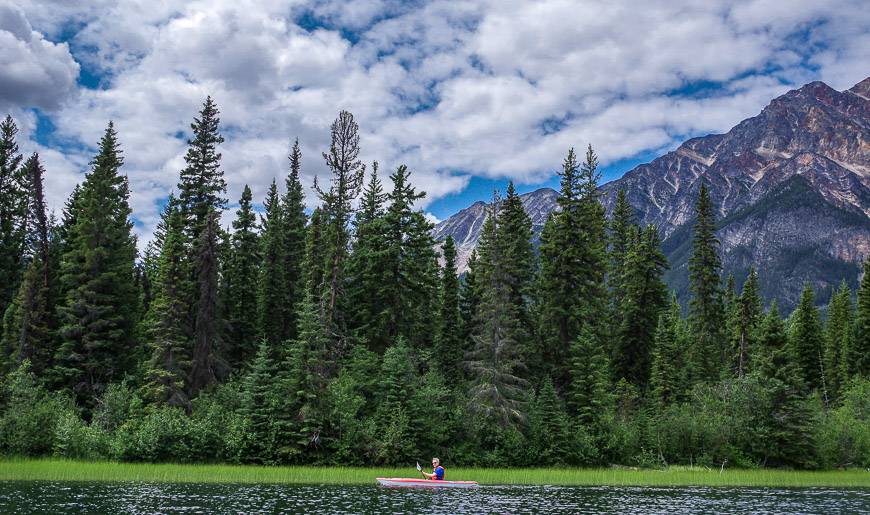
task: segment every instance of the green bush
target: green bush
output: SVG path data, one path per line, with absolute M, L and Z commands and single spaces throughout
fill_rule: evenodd
M 859 379 L 852 382 L 843 394 L 841 406 L 820 417 L 816 432 L 816 445 L 823 465 L 827 467 L 870 467 L 870 380 Z

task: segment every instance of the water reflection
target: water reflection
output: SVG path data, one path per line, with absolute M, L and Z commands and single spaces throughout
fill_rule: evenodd
M 390 489 L 377 486 L 320 486 L 104 483 L 46 482 L 0 482 L 0 513 L 377 513 L 644 513 L 824 513 L 829 514 L 870 512 L 870 490 L 729 488 L 550 487 L 546 486 L 528 487 L 484 486 L 475 490 L 434 490 Z

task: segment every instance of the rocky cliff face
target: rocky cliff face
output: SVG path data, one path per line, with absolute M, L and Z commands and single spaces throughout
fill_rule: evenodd
M 856 287 L 862 261 L 870 255 L 870 77 L 847 91 L 837 91 L 818 81 L 775 98 L 761 113 L 740 123 L 725 134 L 710 135 L 686 141 L 675 150 L 626 173 L 622 178 L 602 186 L 606 208 L 611 210 L 616 191 L 624 188 L 640 222 L 656 224 L 665 238 L 664 247 L 672 267 L 665 278 L 683 299 L 687 294 L 687 261 L 690 251 L 693 208 L 701 182 L 707 183 L 719 212 L 724 272 L 734 274 L 739 286 L 752 265 L 758 269 L 764 296 L 788 310 L 794 306 L 805 281 L 814 285 L 823 302 L 842 279 Z M 438 225 L 436 232 L 437 239 L 453 233 L 464 252 L 470 253 L 482 226 L 484 204 L 480 202 Z M 540 227 L 547 216 L 544 210 L 555 208 L 555 191 L 539 190 L 526 196 L 549 200 L 535 204 L 535 225 Z M 466 219 L 460 225 L 469 229 L 461 241 L 453 231 L 459 221 L 456 217 Z

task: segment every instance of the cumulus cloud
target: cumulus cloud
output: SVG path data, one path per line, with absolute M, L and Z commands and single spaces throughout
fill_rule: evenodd
M 101 81 L 98 89 L 79 88 L 75 96 L 55 78 L 55 89 L 25 88 L 9 100 L 18 110 L 34 106 L 56 109 L 50 115 L 58 137 L 93 149 L 109 119 L 114 119 L 122 141 L 140 233 L 147 236 L 156 221 L 161 200 L 175 187 L 192 118 L 208 93 L 219 103 L 226 140 L 222 150 L 231 203 L 248 183 L 260 199 L 273 178 L 285 176 L 290 139 L 298 137 L 303 150 L 303 179 L 306 185 L 326 173 L 320 153 L 328 147 L 328 127 L 341 108 L 354 112 L 360 125 L 364 160 L 378 160 L 385 174 L 403 162 L 412 169 L 415 186 L 428 192 L 423 208 L 432 200 L 464 189 L 472 175 L 534 183 L 548 179 L 568 148 L 593 142 L 605 163 L 673 145 L 683 137 L 725 130 L 758 111 L 775 95 L 817 78 L 843 90 L 866 76 L 870 54 L 870 12 L 857 0 L 650 1 L 640 6 L 632 1 L 540 0 L 436 0 L 405 2 L 390 0 L 197 0 L 181 4 L 167 0 L 130 0 L 80 3 L 22 0 L 20 8 L 0 9 L 0 37 L 12 38 L 0 45 L 0 60 L 25 50 L 21 77 L 66 77 L 56 70 L 79 71 L 73 56 Z M 79 155 L 62 160 L 58 152 L 52 161 L 66 171 L 82 161 Z M 0 96 L 13 78 L 0 70 Z
M 43 35 L 33 30 L 23 12 L 13 5 L 0 3 L 0 107 L 12 108 L 21 105 L 30 105 L 52 110 L 58 108 L 65 98 L 74 90 L 79 71 L 79 65 L 73 58 L 66 43 L 53 43 L 44 39 Z

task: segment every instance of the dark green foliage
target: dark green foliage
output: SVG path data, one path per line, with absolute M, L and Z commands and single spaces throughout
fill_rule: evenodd
M 23 269 L 23 262 L 25 246 L 27 198 L 25 193 L 26 179 L 21 166 L 22 157 L 19 153 L 16 138 L 18 130 L 12 117 L 8 115 L 0 124 L 0 316 L 4 313 L 15 295 Z
M 197 300 L 193 330 L 193 351 L 191 355 L 191 367 L 187 385 L 189 394 L 194 395 L 226 374 L 226 365 L 218 354 L 221 347 L 219 330 L 217 278 L 218 274 L 218 215 L 213 211 L 208 218 L 206 225 L 196 244 L 197 256 L 195 267 L 197 271 Z
M 205 101 L 201 110 L 190 126 L 193 132 L 193 138 L 187 141 L 189 146 L 185 158 L 186 167 L 181 171 L 178 186 L 181 211 L 186 221 L 186 232 L 190 242 L 196 243 L 205 229 L 212 212 L 223 209 L 226 203 L 225 195 L 226 185 L 220 165 L 221 153 L 217 151 L 217 146 L 225 141 L 219 132 L 220 121 L 218 107 L 209 95 Z
M 661 277 L 667 266 L 667 261 L 660 248 L 660 242 L 656 226 L 649 225 L 641 234 L 635 230 L 622 264 L 622 278 L 620 282 L 621 302 L 617 315 L 620 321 L 617 332 L 614 336 L 615 344 L 613 355 L 613 374 L 616 379 L 625 379 L 638 386 L 645 387 L 649 381 L 654 341 L 660 313 L 666 302 L 667 291 Z
M 725 315 L 720 281 L 721 261 L 718 253 L 719 242 L 715 235 L 715 213 L 706 185 L 701 183 L 696 209 L 696 219 L 694 228 L 692 254 L 689 263 L 689 276 L 692 299 L 690 303 L 690 319 L 694 340 L 691 358 L 694 369 L 693 374 L 695 380 L 712 381 L 717 380 L 720 376 L 725 355 L 724 336 Z
M 852 328 L 854 313 L 851 297 L 852 293 L 847 284 L 843 281 L 838 291 L 834 292 L 828 307 L 827 323 L 825 329 L 824 376 L 830 396 L 836 399 L 848 380 L 848 364 L 846 356 L 852 334 Z
M 305 285 L 304 266 L 306 247 L 305 242 L 307 217 L 305 213 L 304 193 L 301 181 L 301 152 L 297 138 L 289 155 L 290 171 L 285 181 L 286 192 L 282 199 L 284 230 L 284 275 L 287 297 L 285 301 L 285 325 L 283 332 L 283 339 L 295 339 L 298 322 L 296 313 L 303 294 Z
M 258 283 L 260 258 L 259 240 L 256 230 L 256 216 L 252 208 L 252 193 L 246 184 L 240 200 L 239 210 L 232 224 L 233 230 L 228 255 L 224 262 L 225 269 L 222 277 L 223 307 L 225 316 L 224 339 L 227 346 L 227 360 L 233 369 L 238 370 L 248 363 L 255 353 L 255 336 L 258 332 L 258 323 L 252 315 L 257 312 L 257 290 L 252 286 Z
M 165 216 L 166 227 L 158 261 L 155 288 L 155 297 L 144 320 L 146 344 L 149 352 L 142 393 L 147 401 L 179 407 L 189 408 L 189 400 L 185 390 L 185 381 L 190 370 L 192 347 L 192 329 L 188 324 L 188 312 L 186 293 L 189 289 L 190 274 L 186 254 L 183 215 L 174 198 L 170 198 Z
M 448 236 L 442 246 L 442 252 L 444 264 L 441 270 L 440 299 L 437 336 L 435 342 L 434 356 L 439 368 L 443 373 L 449 384 L 456 384 L 462 377 L 461 366 L 464 348 L 462 334 L 462 324 L 460 316 L 460 283 L 457 276 L 455 260 L 456 256 L 455 244 L 452 237 Z
M 687 370 L 686 363 L 687 351 L 686 344 L 688 340 L 683 321 L 680 315 L 680 307 L 674 294 L 667 312 L 660 315 L 656 331 L 652 364 L 650 386 L 653 399 L 662 406 L 682 399 L 687 390 Z
M 276 368 L 271 345 L 264 337 L 261 341 L 251 365 L 251 369 L 245 377 L 242 385 L 244 400 L 242 407 L 242 414 L 247 417 L 250 422 L 249 429 L 253 438 L 248 454 L 250 460 L 257 463 L 270 463 L 274 460 L 276 435 L 274 429 L 274 422 L 277 411 L 279 399 L 276 395 L 275 384 Z
M 818 311 L 815 305 L 815 297 L 811 286 L 806 284 L 799 303 L 791 318 L 790 342 L 800 371 L 800 376 L 810 389 L 822 389 L 826 386 L 823 381 L 823 353 L 824 345 L 822 327 Z
M 610 389 L 610 371 L 607 356 L 597 336 L 590 329 L 585 328 L 577 338 L 571 348 L 571 380 L 568 398 L 568 406 L 570 411 L 578 420 L 583 425 L 596 431 L 600 431 L 602 421 L 612 406 L 613 401 Z
M 138 309 L 137 293 L 133 282 L 134 276 L 135 240 L 131 233 L 128 181 L 119 171 L 123 161 L 114 128 L 110 122 L 100 142 L 100 149 L 75 201 L 75 222 L 65 237 L 60 280 L 66 296 L 60 309 L 62 342 L 57 352 L 55 363 L 55 374 L 62 383 L 73 391 L 81 403 L 91 405 L 109 383 L 119 379 L 132 368 L 134 326 Z
M 624 292 L 623 281 L 625 269 L 625 260 L 633 241 L 633 232 L 636 228 L 633 209 L 627 200 L 625 191 L 620 189 L 617 194 L 617 198 L 608 225 L 608 268 L 607 277 L 609 294 L 610 324 L 610 334 L 615 336 L 618 332 L 623 321 L 622 310 Z
M 286 265 L 285 261 L 284 228 L 283 212 L 275 181 L 273 180 L 264 203 L 265 215 L 261 221 L 260 256 L 262 261 L 258 281 L 257 309 L 258 327 L 258 334 L 271 345 L 276 345 L 282 340 L 285 329 L 285 318 L 288 313 L 287 306 L 287 284 L 284 273 Z
M 733 356 L 732 363 L 738 377 L 742 377 L 752 370 L 753 364 L 752 357 L 754 353 L 760 325 L 763 315 L 762 300 L 760 296 L 757 272 L 752 268 L 744 284 L 740 296 L 735 299 L 732 317 L 733 321 L 731 335 L 733 343 L 731 351 Z
M 850 376 L 859 375 L 863 377 L 870 375 L 870 272 L 870 260 L 864 262 L 864 271 L 860 287 L 857 294 L 857 304 L 854 323 L 854 332 L 846 354 L 846 361 L 848 365 L 848 372 Z

